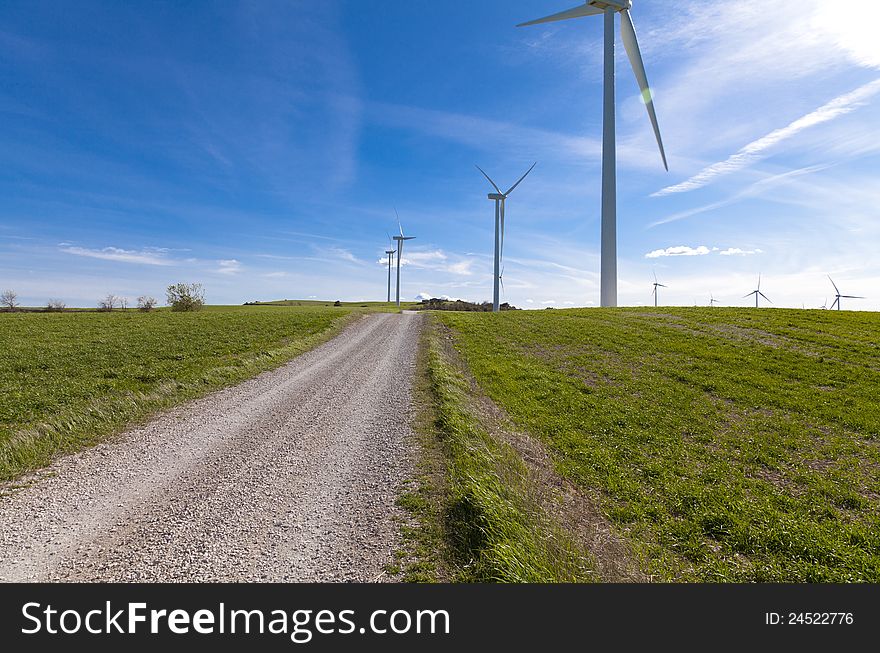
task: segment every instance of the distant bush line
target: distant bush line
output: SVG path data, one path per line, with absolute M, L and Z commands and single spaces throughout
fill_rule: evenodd
M 461 300 L 445 300 L 437 298 L 422 300 L 417 306 L 413 307 L 418 310 L 436 310 L 455 311 L 478 312 L 491 312 L 494 305 L 490 302 L 474 303 Z M 520 310 L 506 302 L 500 305 L 500 310 L 504 311 L 513 310 Z

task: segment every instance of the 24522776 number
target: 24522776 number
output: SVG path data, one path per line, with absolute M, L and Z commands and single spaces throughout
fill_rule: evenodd
M 765 615 L 765 623 L 769 625 L 850 625 L 854 623 L 854 613 L 846 612 L 795 612 L 785 613 L 767 612 Z

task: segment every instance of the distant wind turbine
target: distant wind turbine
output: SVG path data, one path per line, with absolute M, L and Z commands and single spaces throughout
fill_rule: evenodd
M 841 305 L 840 298 L 855 299 L 863 299 L 866 297 L 843 295 L 841 295 L 839 289 L 829 275 L 828 277 L 834 287 L 836 293 L 835 300 L 830 307 L 833 311 L 836 304 L 837 310 L 841 310 Z
M 755 296 L 755 305 L 757 309 L 759 306 L 759 296 L 763 298 L 772 304 L 772 301 L 760 290 L 761 286 L 761 276 L 759 273 L 758 285 L 757 289 L 751 292 L 744 296 L 744 299 L 753 295 Z
M 498 312 L 500 308 L 499 282 L 503 284 L 502 277 L 501 263 L 503 256 L 504 237 L 505 203 L 507 198 L 535 167 L 535 162 L 526 172 L 508 191 L 503 193 L 495 183 L 482 168 L 476 166 L 497 192 L 488 194 L 489 199 L 495 201 L 495 240 L 494 263 L 493 299 L 493 312 Z
M 385 253 L 388 257 L 388 273 L 387 296 L 387 302 L 390 303 L 391 289 L 391 273 L 394 255 L 397 251 L 393 249 L 386 250 Z M 388 235 L 389 242 L 392 247 L 394 246 L 393 239 Z
M 827 310 L 827 296 L 824 301 L 822 306 L 819 308 L 822 310 Z
M 710 307 L 714 307 L 715 303 L 721 303 L 713 297 L 715 296 L 711 293 L 710 294 Z
M 666 288 L 667 286 L 658 282 L 656 272 L 654 272 L 653 294 L 655 307 L 659 306 L 658 305 L 658 287 L 662 287 Z
M 399 236 L 394 236 L 393 240 L 397 241 L 397 267 L 396 290 L 396 305 L 398 309 L 400 306 L 400 269 L 402 257 L 404 241 L 414 239 L 416 237 L 406 237 L 402 228 L 397 210 L 395 209 L 399 230 Z
M 615 115 L 615 14 L 621 13 L 621 33 L 623 42 L 651 122 L 664 166 L 668 172 L 668 166 L 653 102 L 653 94 L 648 82 L 633 23 L 629 11 L 632 5 L 631 0 L 589 0 L 583 5 L 542 18 L 517 25 L 524 26 L 588 16 L 604 14 L 604 94 L 602 184 L 601 247 L 600 304 L 604 307 L 617 307 L 617 251 L 616 218 L 616 138 Z

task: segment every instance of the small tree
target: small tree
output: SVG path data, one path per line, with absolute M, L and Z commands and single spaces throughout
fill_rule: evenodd
M 5 290 L 0 296 L 0 305 L 4 306 L 10 310 L 10 311 L 14 311 L 19 305 L 16 291 L 9 289 L 11 290 Z
M 61 312 L 65 310 L 66 304 L 62 300 L 54 299 L 48 300 L 46 308 L 47 312 Z
M 204 304 L 204 292 L 201 284 L 195 283 L 179 283 L 168 286 L 166 293 L 167 299 L 167 304 L 170 305 L 173 311 L 193 311 L 200 310 Z
M 118 298 L 118 303 L 120 307 L 120 308 L 124 310 L 128 308 L 128 304 L 129 302 L 128 298 L 123 296 Z
M 140 296 L 137 300 L 137 309 L 143 312 L 148 312 L 152 311 L 155 307 L 157 303 L 156 299 L 150 296 Z
M 117 304 L 118 300 L 116 296 L 112 294 L 108 294 L 105 298 L 98 303 L 99 310 L 104 311 L 112 311 Z

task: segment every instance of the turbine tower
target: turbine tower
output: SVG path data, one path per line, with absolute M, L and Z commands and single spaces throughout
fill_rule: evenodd
M 590 0 L 583 5 L 542 18 L 517 25 L 524 26 L 595 15 L 604 14 L 604 92 L 602 184 L 600 305 L 604 307 L 617 307 L 617 251 L 616 218 L 616 145 L 615 122 L 615 33 L 615 14 L 621 13 L 621 30 L 622 40 L 648 112 L 664 166 L 668 172 L 668 166 L 653 102 L 653 95 L 648 82 L 633 23 L 629 11 L 632 5 L 631 0 Z
M 654 304 L 656 308 L 658 305 L 658 287 L 662 287 L 666 288 L 667 286 L 658 282 L 656 272 L 654 272 L 654 278 L 655 280 L 653 284 L 653 288 Z
M 404 241 L 415 239 L 415 237 L 406 237 L 403 230 L 399 219 L 399 215 L 395 208 L 399 230 L 399 236 L 394 236 L 393 240 L 397 241 L 397 267 L 396 290 L 396 305 L 399 310 L 400 307 L 400 270 Z
M 385 253 L 388 257 L 388 273 L 387 296 L 387 302 L 390 303 L 391 291 L 391 274 L 393 258 L 396 251 L 395 249 L 385 250 Z M 388 238 L 393 248 L 393 241 L 389 234 Z
M 526 172 L 507 192 L 503 193 L 487 173 L 477 166 L 478 170 L 484 175 L 497 192 L 488 194 L 489 199 L 495 201 L 495 239 L 494 262 L 493 301 L 493 312 L 500 312 L 500 301 L 499 284 L 502 278 L 501 263 L 503 256 L 504 233 L 505 203 L 507 198 L 532 170 L 536 166 L 536 161 Z
M 761 275 L 759 274 L 758 284 L 757 289 L 751 292 L 744 296 L 744 299 L 753 295 L 755 296 L 755 307 L 758 308 L 759 306 L 759 296 L 762 297 L 772 304 L 772 301 L 760 290 L 761 286 Z
M 863 299 L 866 297 L 855 296 L 841 295 L 839 289 L 829 275 L 828 277 L 834 287 L 836 295 L 835 296 L 835 300 L 832 304 L 830 308 L 834 310 L 836 304 L 837 310 L 841 310 L 841 305 L 840 298 L 855 299 Z

